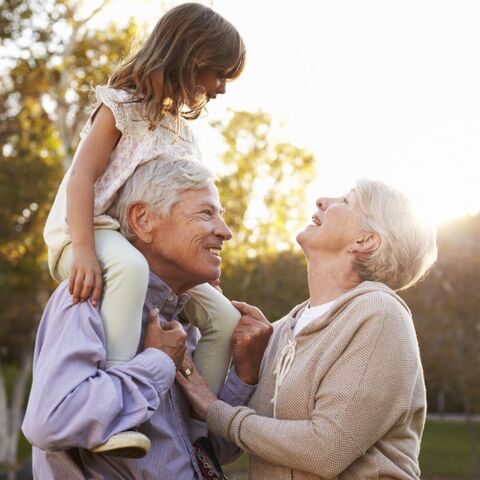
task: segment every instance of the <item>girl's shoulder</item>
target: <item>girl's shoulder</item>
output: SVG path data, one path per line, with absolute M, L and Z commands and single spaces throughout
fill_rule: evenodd
M 95 91 L 96 97 L 96 103 L 94 111 L 98 109 L 102 104 L 109 108 L 114 116 L 116 125 L 123 135 L 136 134 L 144 134 L 148 129 L 148 124 L 142 119 L 141 110 L 141 104 L 135 101 L 132 93 L 125 90 L 113 88 L 105 85 L 97 86 Z
M 134 99 L 133 93 L 122 89 L 118 89 L 107 86 L 97 86 L 96 91 L 97 105 L 104 104 L 112 110 L 117 123 L 117 127 L 123 134 L 144 135 L 149 133 L 154 135 L 159 134 L 164 135 L 168 131 L 172 136 L 173 141 L 177 135 L 180 139 L 190 143 L 194 141 L 194 133 L 187 121 L 181 117 L 177 120 L 172 115 L 168 114 L 153 128 L 142 112 L 142 104 Z
M 82 138 L 87 134 L 91 127 L 93 118 L 102 104 L 110 109 L 115 119 L 116 128 L 121 132 L 123 137 L 141 137 L 146 149 L 163 151 L 164 146 L 169 146 L 175 144 L 179 147 L 191 152 L 194 156 L 201 158 L 197 140 L 193 130 L 186 120 L 181 117 L 178 121 L 171 115 L 167 115 L 153 128 L 142 113 L 142 104 L 135 101 L 133 93 L 125 90 L 110 87 L 106 85 L 96 87 L 95 92 L 96 100 L 94 108 L 87 123 L 81 133 Z

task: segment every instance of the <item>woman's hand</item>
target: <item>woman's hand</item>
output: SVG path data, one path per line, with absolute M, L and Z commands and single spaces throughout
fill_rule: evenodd
M 206 413 L 211 404 L 217 400 L 217 398 L 196 368 L 190 356 L 186 353 L 182 367 L 176 372 L 176 380 L 182 389 L 190 403 L 199 420 L 205 421 L 206 417 Z
M 253 385 L 257 383 L 260 368 L 264 353 L 274 328 L 258 308 L 243 302 L 231 301 L 232 304 L 242 315 L 234 331 L 232 338 L 232 359 L 234 367 L 238 377 L 245 383 Z
M 86 301 L 91 296 L 91 303 L 96 306 L 99 301 L 102 289 L 102 274 L 100 265 L 93 248 L 77 247 L 73 247 L 73 256 L 69 281 L 69 291 L 73 297 L 73 302 Z

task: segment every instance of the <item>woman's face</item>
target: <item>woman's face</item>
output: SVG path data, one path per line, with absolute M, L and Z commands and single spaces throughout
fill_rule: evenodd
M 355 190 L 351 189 L 346 195 L 334 198 L 324 197 L 319 198 L 316 202 L 317 211 L 312 215 L 312 223 L 297 235 L 297 240 L 305 254 L 312 253 L 324 253 L 339 254 L 347 250 L 364 232 L 360 223 L 362 213 L 359 206 L 357 197 Z
M 226 79 L 220 76 L 216 71 L 209 69 L 204 69 L 199 72 L 198 77 L 198 83 L 206 90 L 205 94 L 208 100 L 215 99 L 218 94 L 224 94 L 226 91 Z

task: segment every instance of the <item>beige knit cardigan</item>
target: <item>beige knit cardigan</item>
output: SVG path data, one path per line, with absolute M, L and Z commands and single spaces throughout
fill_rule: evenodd
M 294 338 L 291 329 L 307 302 L 303 303 L 274 325 L 274 331 L 262 363 L 259 383 L 248 407 L 233 407 L 221 401 L 214 402 L 207 411 L 207 423 L 211 431 L 233 442 L 250 454 L 249 478 L 257 480 L 370 479 L 419 479 L 418 455 L 426 411 L 426 400 L 423 374 L 415 331 L 408 307 L 394 292 L 384 285 L 376 282 L 363 282 L 354 289 L 339 297 L 331 309 L 308 325 Z M 276 396 L 276 418 L 272 401 L 275 394 L 276 376 L 274 372 L 278 362 L 288 363 L 288 355 L 293 362 L 279 374 L 286 374 Z

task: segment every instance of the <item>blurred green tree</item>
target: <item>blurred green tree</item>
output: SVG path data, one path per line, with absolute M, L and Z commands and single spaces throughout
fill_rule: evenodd
M 455 220 L 442 226 L 438 231 L 439 259 L 433 271 L 425 280 L 403 294 L 414 314 L 430 400 L 434 397 L 440 398 L 440 405 L 430 405 L 436 410 L 461 408 L 465 416 L 470 442 L 474 478 L 480 478 L 480 465 L 478 453 L 477 432 L 478 426 L 473 417 L 480 414 L 480 312 L 480 242 L 480 215 Z M 442 405 L 446 394 L 450 404 Z
M 124 29 L 111 25 L 101 30 L 91 30 L 87 22 L 103 8 L 106 1 L 99 2 L 89 13 L 83 3 L 64 0 L 32 0 L 25 2 L 14 0 L 0 0 L 0 35 L 2 54 L 0 85 L 0 185 L 0 300 L 2 307 L 0 318 L 0 463 L 10 470 L 10 478 L 14 478 L 17 455 L 17 443 L 30 369 L 33 335 L 39 318 L 53 285 L 46 267 L 45 249 L 42 236 L 43 226 L 63 172 L 69 165 L 78 141 L 78 134 L 88 115 L 90 84 L 104 84 L 112 68 L 126 53 L 137 31 L 137 25 L 131 19 Z M 8 386 L 5 377 L 6 370 L 14 380 Z
M 219 130 L 227 147 L 221 159 L 228 171 L 221 178 L 218 184 L 221 199 L 225 210 L 225 220 L 234 233 L 233 239 L 224 246 L 224 262 L 222 286 L 229 297 L 253 303 L 262 308 L 270 319 L 275 320 L 286 313 L 292 306 L 307 297 L 305 262 L 296 245 L 294 236 L 307 222 L 314 205 L 307 205 L 306 188 L 314 176 L 315 158 L 311 153 L 292 144 L 274 142 L 271 137 L 271 117 L 263 112 L 233 111 L 228 121 L 214 124 Z

